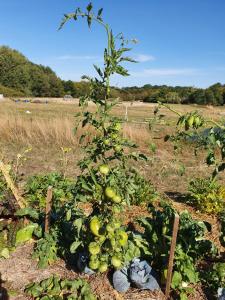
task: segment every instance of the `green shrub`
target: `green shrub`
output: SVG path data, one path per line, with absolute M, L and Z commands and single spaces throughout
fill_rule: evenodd
M 42 210 L 45 206 L 47 191 L 48 187 L 51 186 L 53 187 L 53 207 L 59 207 L 64 203 L 72 199 L 73 197 L 71 190 L 72 190 L 74 183 L 71 179 L 65 178 L 61 174 L 57 173 L 50 173 L 46 175 L 35 175 L 29 178 L 25 187 L 25 195 L 26 199 L 32 207 L 39 208 Z
M 203 279 L 204 285 L 208 287 L 216 297 L 218 288 L 221 288 L 225 286 L 225 263 L 219 262 L 218 263 L 214 263 L 206 273 L 206 271 L 202 272 Z
M 180 214 L 180 221 L 175 252 L 173 274 L 171 286 L 174 292 L 180 296 L 174 299 L 187 299 L 188 294 L 194 291 L 191 285 L 197 283 L 200 279 L 198 267 L 198 262 L 209 258 L 211 259 L 217 256 L 218 251 L 215 245 L 209 240 L 205 236 L 208 231 L 205 223 L 203 222 L 194 220 L 188 212 L 185 211 Z M 167 276 L 167 268 L 172 234 L 174 217 L 177 212 L 167 203 L 162 203 L 160 208 L 156 208 L 150 205 L 149 210 L 151 217 L 141 218 L 138 221 L 140 225 L 144 228 L 144 237 L 147 241 L 149 245 L 150 259 L 153 263 L 153 268 L 161 274 L 161 283 L 164 283 Z
M 225 188 L 220 185 L 219 183 L 214 180 L 210 179 L 196 178 L 189 183 L 189 194 L 187 200 L 187 202 L 193 205 L 198 209 L 203 212 L 207 213 L 211 213 L 215 214 L 219 213 L 224 210 L 225 206 Z
M 128 180 L 118 180 L 118 185 L 123 185 L 121 184 L 125 183 L 124 186 L 121 186 L 121 190 L 130 190 L 134 191 L 130 194 L 130 204 L 133 205 L 147 204 L 153 201 L 154 201 L 157 196 L 157 194 L 152 184 L 149 182 L 134 169 L 130 169 L 127 173 L 128 174 L 124 174 Z M 128 195 L 123 195 L 127 198 Z
M 219 218 L 221 225 L 220 241 L 222 246 L 225 247 L 225 211 L 224 211 L 220 214 Z
M 91 291 L 89 284 L 83 279 L 78 278 L 77 280 L 62 279 L 57 276 L 53 275 L 46 279 L 45 279 L 38 283 L 32 283 L 26 286 L 25 293 L 30 296 L 35 300 L 91 300 L 95 300 L 96 298 Z

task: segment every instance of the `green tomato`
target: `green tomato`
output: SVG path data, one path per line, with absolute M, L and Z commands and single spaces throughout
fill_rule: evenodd
M 99 245 L 95 242 L 92 242 L 90 243 L 88 248 L 90 253 L 93 255 L 98 255 L 96 254 L 100 253 L 100 249 Z
M 188 123 L 189 127 L 192 127 L 195 120 L 195 116 L 191 115 L 188 119 Z
M 104 145 L 109 146 L 110 144 L 110 140 L 108 139 L 106 139 L 103 141 Z
M 91 219 L 90 224 L 90 229 L 92 233 L 96 236 L 101 236 L 99 235 L 100 223 L 97 217 L 95 216 Z
M 113 189 L 109 187 L 106 187 L 105 192 L 105 194 L 108 198 L 113 199 L 111 198 L 115 197 L 115 193 Z
M 114 126 L 114 130 L 119 131 L 121 130 L 121 124 L 120 123 L 116 123 Z
M 96 255 L 91 255 L 90 257 L 90 261 L 96 261 L 98 258 L 98 256 Z
M 99 169 L 100 173 L 104 175 L 107 175 L 109 173 L 110 169 L 108 165 L 104 164 L 100 166 Z
M 126 232 L 124 231 L 119 231 L 118 233 L 120 237 L 119 242 L 119 243 L 121 246 L 125 246 L 126 245 L 128 240 L 128 236 Z
M 114 148 L 115 151 L 117 152 L 121 152 L 122 148 L 120 145 L 116 145 Z
M 119 136 L 115 133 L 114 132 L 111 136 L 112 139 L 116 140 L 118 137 Z
M 98 267 L 99 272 L 103 273 L 107 271 L 108 267 L 107 263 L 104 263 L 104 262 L 100 264 L 99 269 Z
M 111 260 L 111 264 L 116 268 L 118 269 L 119 268 L 122 266 L 122 262 L 121 261 L 118 257 L 114 256 L 113 256 Z
M 120 203 L 122 199 L 121 198 L 119 195 L 115 195 L 112 199 L 112 201 L 116 203 Z
M 90 269 L 94 270 L 98 269 L 100 264 L 98 260 L 93 261 L 93 260 L 89 262 L 89 265 Z

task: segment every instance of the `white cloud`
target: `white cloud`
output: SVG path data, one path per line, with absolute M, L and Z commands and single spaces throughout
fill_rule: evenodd
M 145 69 L 141 71 L 134 72 L 130 72 L 131 75 L 135 77 L 142 77 L 144 78 L 158 76 L 168 76 L 187 75 L 194 75 L 196 74 L 198 70 L 197 69 L 185 68 L 172 69 L 166 68 L 159 68 L 157 69 Z
M 101 61 L 103 60 L 102 57 L 98 56 L 88 55 L 64 55 L 56 57 L 58 59 L 56 60 L 61 60 L 65 61 L 72 60 L 82 61 L 87 60 L 96 60 Z M 156 59 L 155 57 L 151 55 L 141 54 L 136 54 L 138 55 L 134 55 L 134 59 L 142 63 L 142 62 L 153 61 Z
M 135 59 L 139 62 L 144 62 L 153 61 L 157 58 L 153 57 L 155 56 L 143 54 L 139 54 L 135 56 Z
M 99 60 L 101 58 L 97 56 L 85 55 L 64 55 L 62 56 L 57 57 L 58 60 L 97 60 L 95 59 Z

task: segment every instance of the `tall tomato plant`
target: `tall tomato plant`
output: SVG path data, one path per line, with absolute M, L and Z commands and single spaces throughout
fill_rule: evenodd
M 76 195 L 76 200 L 81 201 L 82 200 L 92 202 L 93 206 L 93 211 L 84 223 L 79 236 L 71 246 L 72 253 L 80 249 L 87 250 L 90 259 L 89 264 L 90 268 L 101 272 L 105 272 L 110 267 L 120 268 L 135 257 L 140 256 L 140 248 L 146 249 L 144 240 L 130 232 L 124 227 L 118 214 L 128 205 L 131 198 L 135 191 L 135 178 L 129 168 L 127 161 L 130 159 L 146 159 L 145 155 L 135 152 L 127 151 L 131 148 L 136 148 L 135 144 L 123 138 L 121 124 L 116 117 L 111 116 L 110 112 L 117 102 L 117 101 L 110 99 L 110 79 L 113 74 L 118 74 L 124 76 L 129 76 L 128 71 L 120 64 L 124 62 L 134 62 L 134 60 L 124 54 L 131 50 L 127 46 L 128 42 L 122 34 L 115 36 L 109 25 L 102 20 L 102 9 L 98 10 L 97 15 L 93 10 L 92 2 L 87 6 L 85 11 L 79 8 L 73 13 L 65 15 L 60 28 L 62 28 L 67 21 L 72 20 L 76 21 L 81 18 L 86 19 L 89 27 L 95 22 L 101 25 L 106 32 L 107 40 L 107 46 L 104 51 L 104 68 L 93 65 L 98 75 L 95 79 L 88 76 L 82 78 L 89 81 L 90 93 L 80 99 L 80 105 L 83 109 L 82 118 L 82 127 L 88 126 L 88 128 L 93 127 L 94 135 L 91 141 L 85 144 L 86 157 L 79 162 L 82 173 L 78 178 L 75 190 Z M 95 104 L 96 110 L 93 112 L 86 110 L 90 100 Z M 86 135 L 82 135 L 82 140 Z

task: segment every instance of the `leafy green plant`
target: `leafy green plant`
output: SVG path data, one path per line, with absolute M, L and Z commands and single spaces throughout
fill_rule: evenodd
M 42 210 L 45 208 L 47 190 L 49 186 L 53 186 L 53 207 L 59 207 L 66 203 L 64 202 L 70 201 L 73 197 L 72 190 L 74 183 L 71 179 L 66 178 L 62 175 L 58 173 L 50 173 L 45 175 L 35 175 L 29 178 L 26 184 L 25 189 L 25 195 L 26 199 L 31 206 Z
M 131 203 L 140 202 L 150 192 L 146 187 L 139 199 L 133 199 L 137 194 L 140 189 L 137 185 L 141 183 L 143 187 L 145 182 L 132 172 L 129 166 L 128 161 L 132 160 L 147 159 L 145 155 L 130 150 L 138 147 L 135 144 L 124 138 L 122 134 L 122 125 L 119 120 L 111 115 L 111 109 L 116 105 L 117 101 L 110 99 L 110 79 L 112 75 L 117 74 L 124 76 L 129 76 L 128 72 L 122 65 L 123 62 L 135 62 L 125 54 L 132 49 L 127 46 L 129 41 L 124 38 L 123 34 L 115 35 L 107 23 L 103 21 L 102 14 L 103 10 L 99 9 L 95 14 L 92 3 L 89 3 L 84 12 L 81 8 L 77 8 L 74 13 L 65 15 L 60 28 L 62 28 L 67 21 L 72 20 L 78 21 L 81 18 L 86 19 L 89 27 L 95 22 L 101 25 L 106 32 L 107 40 L 107 46 L 104 51 L 104 66 L 101 68 L 94 65 L 98 77 L 92 78 L 83 75 L 83 79 L 89 82 L 90 93 L 80 99 L 80 105 L 82 108 L 81 121 L 77 126 L 93 128 L 94 135 L 92 139 L 84 144 L 84 149 L 87 155 L 78 163 L 82 173 L 78 178 L 74 189 L 75 201 L 88 201 L 92 203 L 92 213 L 85 219 L 80 227 L 79 236 L 74 235 L 74 241 L 69 249 L 74 253 L 82 250 L 88 252 L 90 260 L 89 265 L 91 269 L 101 272 L 105 272 L 109 267 L 120 268 L 141 253 L 140 249 L 146 251 L 144 240 L 140 241 L 132 232 L 128 232 L 117 214 L 121 212 Z M 96 108 L 95 112 L 90 112 L 87 108 L 89 100 L 93 102 Z M 86 134 L 81 136 L 81 143 L 84 139 Z
M 219 215 L 219 219 L 221 224 L 221 226 L 220 241 L 222 246 L 225 247 L 225 211 L 224 211 Z
M 124 184 L 121 186 L 121 190 L 126 190 L 130 189 L 134 193 L 130 193 L 130 199 L 129 201 L 131 205 L 149 204 L 150 203 L 154 201 L 158 198 L 158 195 L 155 189 L 151 183 L 149 182 L 134 169 L 134 170 L 130 169 L 128 177 L 131 181 L 130 186 Z M 126 183 L 126 180 L 123 180 L 119 182 L 119 186 L 122 183 Z M 127 196 L 124 196 L 128 199 L 129 195 L 129 192 L 127 192 Z
M 56 232 L 52 231 L 49 235 L 49 233 L 45 233 L 44 237 L 38 240 L 33 254 L 33 258 L 37 258 L 38 260 L 38 267 L 41 268 L 45 268 L 55 262 L 58 258 L 58 243 L 57 236 Z
M 1 221 L 0 224 L 0 257 L 8 258 L 10 254 L 10 252 L 14 250 L 16 245 L 16 237 L 17 231 L 21 229 L 23 225 L 21 221 L 18 221 L 14 223 L 9 223 L 6 221 Z
M 204 237 L 207 232 L 207 228 L 204 222 L 196 221 L 192 219 L 191 215 L 187 212 L 180 213 L 180 220 L 174 263 L 174 271 L 171 285 L 175 292 L 180 294 L 180 299 L 187 299 L 187 294 L 193 291 L 190 285 L 199 282 L 199 274 L 197 264 L 199 261 L 209 257 L 215 257 L 217 254 L 217 250 L 214 244 L 209 240 Z M 162 284 L 167 274 L 167 267 L 171 240 L 174 217 L 176 212 L 169 204 L 161 203 L 162 207 L 157 209 L 153 205 L 148 209 L 153 216 L 146 218 L 142 218 L 138 220 L 139 224 L 145 229 L 144 237 L 149 243 L 150 258 L 153 263 L 153 267 L 161 273 L 162 279 Z
M 126 200 L 126 204 L 130 205 L 137 205 L 143 203 L 148 203 L 155 200 L 157 196 L 157 194 L 154 188 L 150 182 L 149 182 L 142 176 L 133 168 L 129 168 L 122 170 L 120 166 L 119 167 L 115 167 L 111 170 L 110 183 L 111 188 L 119 193 L 121 198 Z M 94 178 L 90 175 L 83 175 L 79 176 L 75 186 L 73 190 L 74 199 L 77 201 L 81 201 L 96 202 L 97 199 L 101 199 L 102 192 L 101 185 L 105 185 L 102 176 L 99 176 L 99 172 L 97 170 L 93 170 Z M 119 211 L 120 209 L 115 202 L 115 206 Z M 99 185 L 95 185 L 97 181 Z
M 217 296 L 217 292 L 218 288 L 221 288 L 225 286 L 225 263 L 221 262 L 217 262 L 217 263 L 212 264 L 209 270 L 204 270 L 202 273 L 203 281 L 204 285 L 208 287 L 213 292 L 214 296 Z
M 81 279 L 70 280 L 68 279 L 62 279 L 54 275 L 38 283 L 32 283 L 26 286 L 25 290 L 24 290 L 27 295 L 32 297 L 32 299 L 37 300 L 91 300 L 95 300 L 96 298 L 91 291 L 89 284 L 85 280 Z
M 203 212 L 210 213 L 219 213 L 224 210 L 225 206 L 225 188 L 215 181 L 210 178 L 205 179 L 199 178 L 197 178 L 192 180 L 189 184 L 188 191 L 189 189 L 189 194 L 187 198 L 188 203 L 189 203 L 195 206 L 195 207 Z
M 225 170 L 225 127 L 222 122 L 215 122 L 214 120 L 205 118 L 199 113 L 197 111 L 193 112 L 187 113 L 183 115 L 165 104 L 159 103 L 159 107 L 163 106 L 177 115 L 178 115 L 177 127 L 177 131 L 174 135 L 166 136 L 164 140 L 170 140 L 174 142 L 176 148 L 179 141 L 190 141 L 195 143 L 195 153 L 200 149 L 207 149 L 207 154 L 205 160 L 208 166 L 213 166 L 212 178 L 214 178 L 221 172 Z M 209 125 L 212 126 L 202 131 L 203 126 Z

